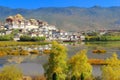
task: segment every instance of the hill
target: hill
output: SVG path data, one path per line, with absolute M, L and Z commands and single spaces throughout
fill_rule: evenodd
M 49 24 L 56 25 L 57 28 L 63 29 L 67 31 L 75 31 L 88 30 L 93 29 L 91 30 L 100 29 L 120 29 L 120 7 L 110 7 L 108 8 L 96 6 L 89 8 L 72 7 L 50 7 L 46 8 L 30 9 L 23 9 L 17 8 L 19 9 L 13 9 L 6 7 L 0 6 L 0 19 L 3 20 L 10 15 L 14 15 L 18 14 L 18 13 L 22 15 L 26 18 L 32 18 L 44 20 L 48 22 Z

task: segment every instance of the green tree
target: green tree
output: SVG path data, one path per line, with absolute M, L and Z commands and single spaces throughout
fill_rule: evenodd
M 14 66 L 13 65 L 11 66 L 4 66 L 1 71 L 0 74 L 0 80 L 17 80 L 22 79 L 22 72 Z
M 28 35 L 24 35 L 20 37 L 20 41 L 44 41 L 45 39 L 45 37 L 41 37 L 37 36 L 36 37 L 32 37 Z
M 0 37 L 0 41 L 8 41 L 13 40 L 13 36 L 11 35 L 1 35 Z
M 115 52 L 112 56 L 112 57 L 109 58 L 105 61 L 109 64 L 104 66 L 102 68 L 102 79 L 105 80 L 120 80 L 120 60 L 119 60 L 117 55 Z
M 12 30 L 11 36 L 12 34 L 13 36 L 18 34 L 20 32 L 19 29 L 16 29 Z
M 70 60 L 69 59 L 70 66 L 69 70 L 70 68 L 70 72 L 71 76 L 74 76 L 74 74 L 77 79 L 81 78 L 82 75 L 82 78 L 88 79 L 87 78 L 91 77 L 92 73 L 92 66 L 88 63 L 88 59 L 86 55 L 87 50 L 86 52 L 86 50 L 81 50 L 83 51 L 78 52 L 76 55 L 72 56 Z M 83 74 L 84 72 L 84 76 Z
M 31 41 L 44 41 L 45 39 L 45 37 L 33 37 L 32 36 Z
M 55 41 L 53 41 L 52 44 L 52 48 L 50 52 L 49 59 L 48 63 L 43 67 L 45 67 L 47 80 L 52 80 L 52 74 L 56 73 L 57 77 L 57 80 L 65 80 L 67 71 L 67 62 L 66 64 L 67 59 L 66 61 L 67 57 L 66 51 L 67 51 L 65 47 L 63 45 L 59 44 Z
M 20 41 L 31 41 L 31 37 L 27 35 L 24 35 L 20 37 Z

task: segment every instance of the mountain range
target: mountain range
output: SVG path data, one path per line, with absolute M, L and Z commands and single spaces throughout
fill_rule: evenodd
M 11 15 L 21 14 L 22 15 L 26 18 L 29 19 L 31 18 L 40 19 L 48 22 L 49 24 L 54 25 L 58 28 L 61 29 L 68 31 L 78 31 L 89 30 L 106 29 L 120 29 L 120 7 L 114 6 L 116 7 L 106 7 L 94 6 L 89 8 L 75 7 L 74 6 L 68 7 L 50 7 L 34 9 L 22 9 L 20 8 L 14 9 L 6 7 L 0 6 L 0 20 L 5 21 L 6 17 L 10 16 Z

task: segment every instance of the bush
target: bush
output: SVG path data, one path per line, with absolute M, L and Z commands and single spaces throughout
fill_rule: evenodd
M 50 50 L 43 50 L 43 53 L 46 54 L 50 54 Z
M 20 55 L 20 52 L 17 50 L 13 50 L 13 51 L 8 54 L 10 55 Z
M 29 55 L 29 52 L 26 50 L 21 50 L 20 53 L 20 55 Z
M 0 80 L 18 80 L 22 79 L 22 73 L 19 69 L 12 65 L 10 66 L 4 66 L 1 71 L 0 74 Z
M 30 54 L 39 54 L 39 51 L 37 50 L 34 50 L 30 51 Z
M 0 56 L 2 56 L 6 55 L 6 52 L 4 51 L 0 51 Z

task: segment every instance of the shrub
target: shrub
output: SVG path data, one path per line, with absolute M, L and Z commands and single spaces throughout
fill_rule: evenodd
M 26 50 L 21 50 L 20 53 L 20 55 L 28 55 L 30 53 Z
M 22 79 L 22 73 L 19 69 L 12 65 L 10 66 L 4 66 L 1 71 L 0 74 L 0 80 L 18 80 Z
M 39 51 L 37 50 L 34 50 L 30 51 L 30 54 L 39 54 Z

